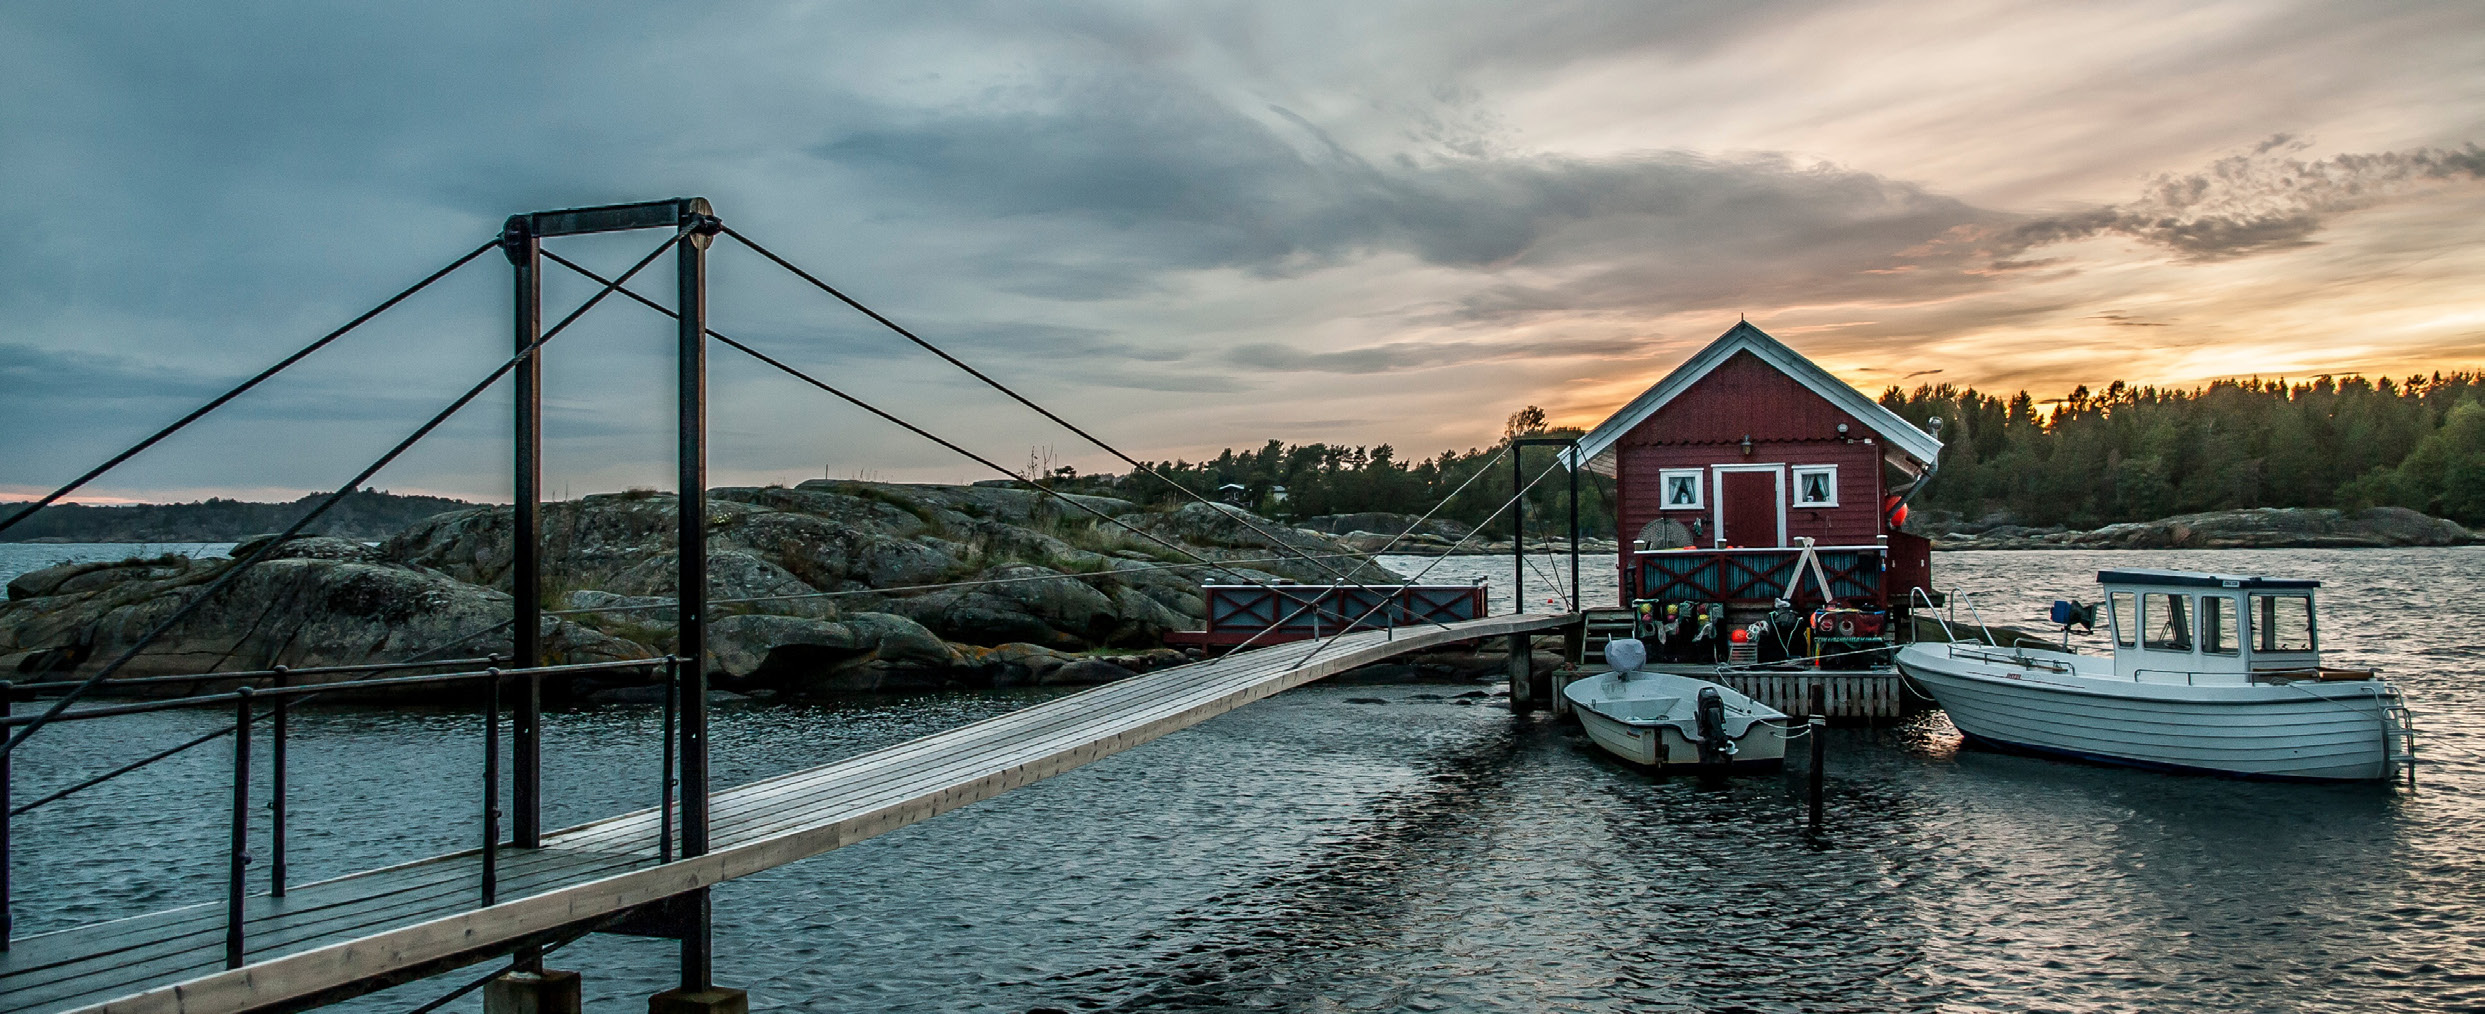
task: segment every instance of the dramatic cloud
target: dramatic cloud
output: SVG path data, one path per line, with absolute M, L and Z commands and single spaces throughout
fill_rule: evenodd
M 2284 156 L 2311 146 L 2284 133 L 2259 144 L 2251 152 L 2227 157 L 2198 172 L 2157 176 L 2136 202 L 2026 222 L 2007 230 L 1996 247 L 1999 256 L 2015 256 L 2035 247 L 2109 233 L 2138 239 L 2198 259 L 2233 257 L 2306 242 L 2333 217 L 2413 195 L 2428 186 L 2485 178 L 2485 150 L 2472 143 L 2458 149 L 2420 148 L 2407 151 L 2341 155 L 2309 162 Z
M 491 235 L 508 212 L 698 192 L 754 237 L 1138 454 L 1189 457 L 1270 437 L 1440 447 L 1489 442 L 1511 409 L 1540 403 L 1563 421 L 1594 421 L 1744 314 L 1856 382 L 2069 383 L 2479 362 L 2472 278 L 2485 267 L 2485 96 L 2468 41 L 2485 35 L 2485 11 L 2472 4 L 1965 4 L 1950 0 L 1280 6 L 1247 3 L 649 4 L 196 7 L 100 2 L 0 8 L 0 184 L 17 197 L 18 241 L 0 246 L 2 491 L 48 488 Z M 105 493 L 319 487 L 352 471 L 507 355 L 507 267 L 491 256 L 112 477 Z M 1110 461 L 727 241 L 713 255 L 712 321 L 722 330 L 1004 461 L 1046 444 L 1083 469 Z M 588 315 L 547 354 L 552 481 L 580 490 L 669 482 L 669 325 L 643 308 L 614 304 Z M 801 384 L 719 349 L 711 393 L 719 481 L 779 481 L 827 472 L 930 480 L 986 477 Z M 495 392 L 382 477 L 397 486 L 490 497 L 506 480 L 505 395 Z M 562 250 L 603 271 L 629 264 L 655 237 L 564 239 Z M 593 291 L 562 276 L 546 282 L 554 314 Z

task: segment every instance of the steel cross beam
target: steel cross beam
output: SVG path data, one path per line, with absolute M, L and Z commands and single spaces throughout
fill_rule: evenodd
M 705 407 L 706 251 L 723 224 L 705 198 L 686 197 L 640 203 L 536 212 L 511 216 L 504 225 L 501 247 L 514 266 L 514 341 L 520 351 L 536 343 L 541 333 L 541 240 L 554 237 L 657 228 L 677 230 L 678 318 L 677 432 L 678 488 L 677 572 L 681 710 L 678 750 L 681 789 L 682 859 L 703 855 L 709 847 L 709 744 L 703 623 L 707 593 Z M 516 367 L 513 469 L 513 545 L 512 568 L 514 670 L 541 665 L 541 352 Z M 542 837 L 540 680 L 530 677 L 519 688 L 512 724 L 512 845 L 537 848 Z M 682 931 L 682 985 L 690 991 L 709 987 L 712 973 L 708 894 L 704 887 L 683 898 L 691 914 Z

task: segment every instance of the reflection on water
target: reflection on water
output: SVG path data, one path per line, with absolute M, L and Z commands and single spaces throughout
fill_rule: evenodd
M 719 889 L 719 974 L 763 1009 L 945 1011 L 1201 1009 L 1352 1010 L 2453 1010 L 2485 1006 L 2479 831 L 2485 724 L 2471 675 L 2485 648 L 2472 615 L 2485 552 L 2458 550 L 2233 553 L 1944 553 L 1935 566 L 1997 622 L 2028 622 L 2054 597 L 2092 594 L 2098 566 L 2168 566 L 2323 577 L 2329 646 L 2400 679 L 2418 711 L 2427 763 L 2419 791 L 2246 783 L 2070 765 L 1964 749 L 1937 714 L 1902 728 L 1831 732 L 1830 834 L 1805 836 L 1800 770 L 1713 787 L 1653 778 L 1602 759 L 1574 731 L 1456 698 L 1459 686 L 1308 687 L 992 801 Z M 480 761 L 472 714 L 330 710 L 302 720 L 295 866 L 304 878 L 467 843 Z M 223 756 L 205 750 L 167 777 L 140 777 L 22 821 L 19 914 L 28 930 L 219 897 Z M 884 699 L 837 707 L 727 706 L 717 721 L 720 781 L 729 783 L 905 739 L 1041 699 L 1033 693 Z M 550 726 L 556 823 L 644 804 L 653 794 L 653 711 L 615 707 L 555 715 Z M 203 715 L 45 733 L 19 769 L 21 799 L 214 721 Z M 586 972 L 591 1008 L 634 1012 L 669 980 L 670 943 L 595 936 L 555 961 Z M 356 1010 L 401 1010 L 446 988 L 431 981 L 354 1002 Z M 1507 561 L 1482 560 L 1477 571 L 1505 581 Z

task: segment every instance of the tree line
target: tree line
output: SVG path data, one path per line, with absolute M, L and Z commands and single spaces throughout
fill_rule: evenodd
M 0 535 L 0 541 L 55 542 L 225 542 L 283 530 L 307 513 L 325 494 L 311 494 L 290 503 L 265 503 L 216 498 L 186 503 L 106 505 L 52 504 Z M 368 488 L 352 492 L 310 526 L 308 533 L 369 541 L 383 539 L 417 521 L 442 512 L 476 506 L 465 501 L 426 495 L 400 495 Z M 0 517 L 13 516 L 23 503 L 0 504 Z
M 2002 511 L 2019 524 L 2085 527 L 2211 510 L 2258 507 L 2406 507 L 2473 526 L 2485 525 L 2485 374 L 2454 372 L 2399 379 L 2325 375 L 2303 383 L 2256 379 L 2219 381 L 2189 390 L 2113 383 L 2096 392 L 2083 385 L 2043 407 L 2025 391 L 2006 397 L 1945 385 L 1887 389 L 1879 402 L 1920 427 L 1942 418 L 1942 468 L 1914 503 L 1975 518 Z
M 2400 506 L 2485 527 L 2485 374 L 2470 371 L 2395 379 L 2327 375 L 2304 383 L 2230 379 L 2187 390 L 2113 383 L 2041 403 L 2025 390 L 2006 397 L 1944 384 L 1885 390 L 1879 402 L 1916 425 L 1941 417 L 1942 467 L 1913 503 L 1978 519 L 2000 511 L 2017 524 L 2087 527 L 2228 508 Z M 1426 513 L 1473 527 L 1491 520 L 1487 535 L 1506 538 L 1512 478 L 1505 452 L 1514 437 L 1579 436 L 1579 429 L 1549 426 L 1540 407 L 1514 412 L 1496 444 L 1408 460 L 1392 445 L 1268 442 L 1256 449 L 1227 449 L 1209 460 L 1151 462 L 1148 467 L 1197 492 L 1290 520 L 1361 512 Z M 284 505 L 215 499 L 185 504 L 106 506 L 54 505 L 6 533 L 0 541 L 220 541 L 283 528 L 309 509 L 317 495 Z M 316 533 L 376 540 L 434 513 L 471 506 L 464 501 L 363 490 L 351 495 L 316 526 Z M 1144 471 L 1085 475 L 1046 463 L 1036 470 L 1054 487 L 1170 507 L 1188 498 Z M 1554 447 L 1525 448 L 1524 471 L 1535 483 L 1527 495 L 1530 536 L 1559 535 L 1567 525 L 1567 476 L 1554 465 Z M 1593 536 L 1612 533 L 1613 480 L 1587 472 L 1580 480 L 1582 528 Z
M 1481 537 L 1508 538 L 1511 517 L 1502 507 L 1514 487 L 1511 462 L 1503 455 L 1514 437 L 1576 437 L 1582 430 L 1547 426 L 1543 409 L 1531 405 L 1508 418 L 1502 439 L 1490 447 L 1446 450 L 1420 460 L 1405 460 L 1394 445 L 1290 444 L 1274 439 L 1256 449 L 1226 449 L 1211 460 L 1149 462 L 1148 467 L 1204 496 L 1229 500 L 1270 516 L 1296 521 L 1332 514 L 1383 512 L 1431 516 L 1471 527 L 1490 523 Z M 1530 538 L 1559 537 L 1568 533 L 1568 473 L 1556 466 L 1557 447 L 1522 447 L 1524 477 L 1533 484 L 1527 493 L 1527 530 Z M 1152 506 L 1173 506 L 1189 498 L 1163 480 L 1140 471 L 1081 476 L 1067 466 L 1049 469 L 1054 487 L 1113 496 Z M 1580 475 L 1581 527 L 1591 537 L 1611 535 L 1613 480 L 1590 473 Z
M 2224 380 L 2189 389 L 2112 383 L 2042 402 L 2025 390 L 2005 396 L 1944 384 L 1885 390 L 1879 402 L 1920 428 L 1942 418 L 1942 467 L 1912 502 L 1922 508 L 2030 525 L 2084 528 L 2205 511 L 2257 507 L 2402 507 L 2485 527 L 2485 374 L 2469 371 L 2405 377 L 2322 376 L 2308 381 Z M 1438 516 L 1474 526 L 1500 506 L 1512 490 L 1507 461 L 1496 458 L 1513 436 L 1577 436 L 1579 429 L 1546 427 L 1542 410 L 1532 406 L 1512 416 L 1496 445 L 1405 461 L 1395 447 L 1270 441 L 1256 449 L 1227 449 L 1210 460 L 1153 462 L 1151 467 L 1206 495 L 1238 486 L 1241 503 L 1296 521 L 1320 515 L 1374 511 L 1421 514 L 1441 503 Z M 1140 473 L 1080 477 L 1063 467 L 1053 477 L 1082 489 L 1152 504 L 1173 504 L 1184 497 L 1163 482 Z M 1565 478 L 1557 469 L 1529 492 L 1530 534 L 1556 534 L 1565 523 Z M 1612 532 L 1612 480 L 1590 473 L 1581 477 L 1582 525 L 1592 535 Z M 1552 463 L 1553 449 L 1529 449 L 1528 476 Z M 1494 520 L 1491 534 L 1507 533 L 1507 514 Z

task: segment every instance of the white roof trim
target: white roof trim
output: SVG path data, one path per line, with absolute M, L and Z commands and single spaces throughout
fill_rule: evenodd
M 1586 458 L 1588 470 L 1609 476 L 1615 473 L 1614 446 L 1618 440 L 1740 351 L 1748 351 L 1866 425 L 1897 450 L 1919 463 L 1934 463 L 1943 444 L 1746 321 L 1733 327 L 1580 439 L 1575 453 Z

